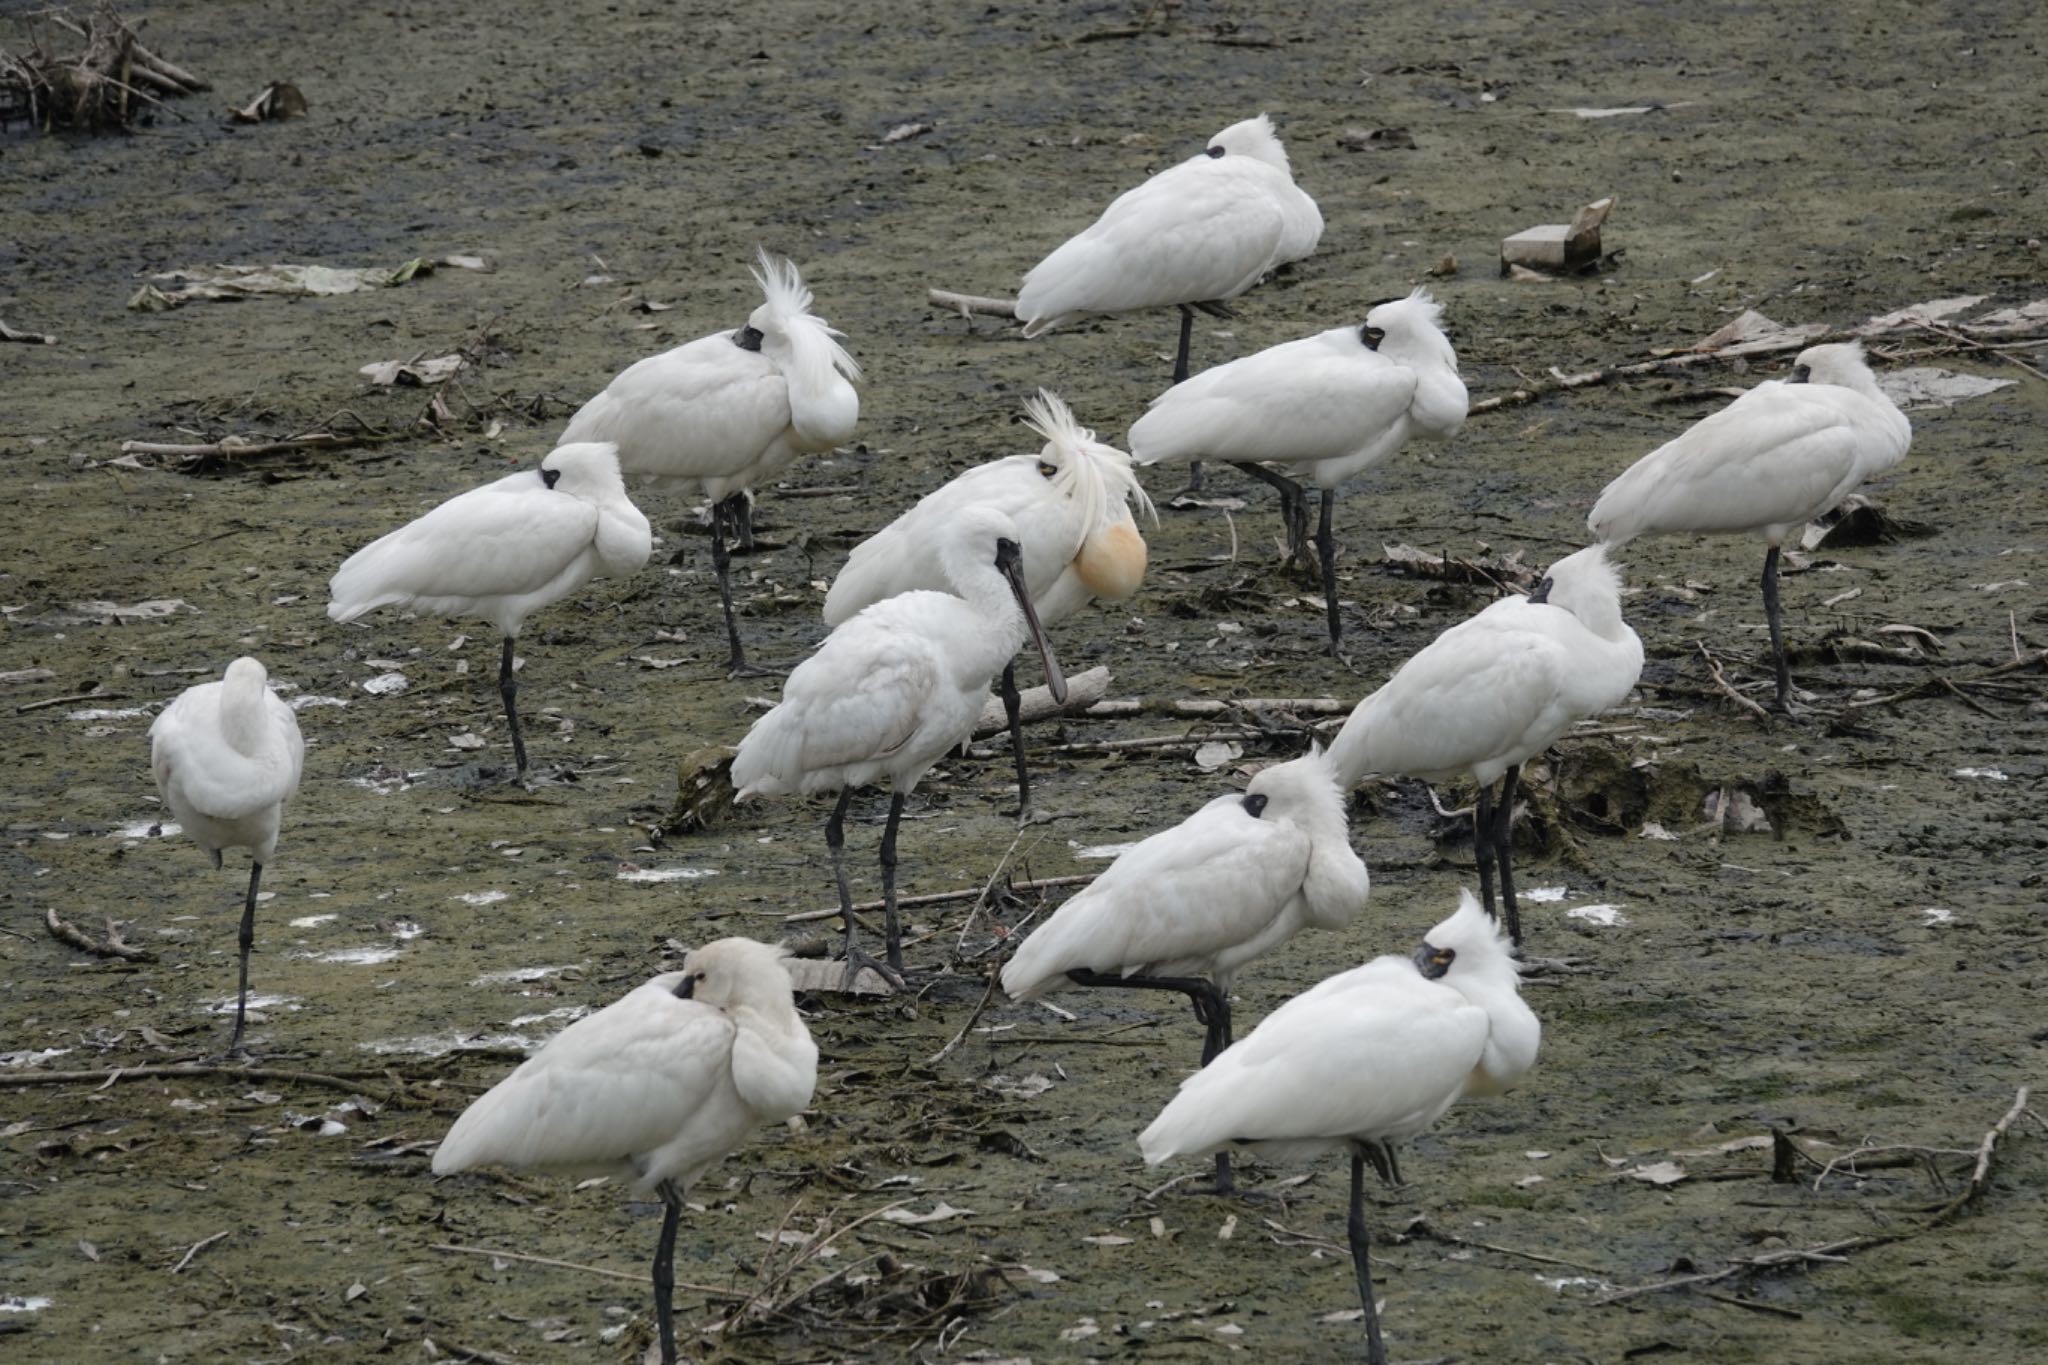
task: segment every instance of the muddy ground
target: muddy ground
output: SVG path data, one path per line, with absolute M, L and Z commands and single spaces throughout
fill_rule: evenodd
M 820 637 L 821 590 L 852 543 L 954 470 L 1020 448 L 1019 396 L 1046 384 L 1114 440 L 1165 379 L 1170 315 L 1116 318 L 1036 340 L 926 307 L 927 285 L 997 294 L 1112 195 L 1248 113 L 1270 111 L 1330 225 L 1319 253 L 1197 331 L 1197 365 L 1332 325 L 1458 259 L 1436 288 L 1475 397 L 1693 342 L 1746 308 L 1835 327 L 1943 294 L 2022 304 L 2040 292 L 2041 41 L 2024 5 L 1753 5 L 1159 8 L 1140 5 L 648 4 L 216 4 L 148 11 L 150 41 L 219 89 L 129 137 L 0 140 L 0 318 L 60 342 L 0 346 L 6 694 L 0 1333 L 15 1360 L 628 1360 L 646 1344 L 654 1206 L 550 1179 L 430 1178 L 426 1145 L 529 1044 L 710 936 L 788 933 L 782 916 L 828 904 L 818 803 L 776 802 L 701 833 L 664 833 L 683 755 L 740 736 L 772 683 L 727 681 L 703 534 L 680 501 L 648 499 L 662 537 L 653 566 L 538 617 L 521 647 L 535 761 L 576 775 L 529 791 L 477 779 L 507 757 L 487 627 L 381 615 L 359 629 L 324 620 L 324 582 L 346 552 L 453 492 L 540 457 L 569 410 L 635 357 L 743 319 L 755 243 L 796 256 L 867 371 L 861 444 L 764 489 L 742 591 L 759 654 L 794 660 Z M 1924 1232 L 1972 1164 L 1957 1154 L 1822 1176 L 1820 1164 L 1863 1141 L 1968 1152 L 2043 1069 L 2043 707 L 2039 667 L 1948 690 L 2048 641 L 2041 432 L 2048 384 L 1991 354 L 1928 361 L 2018 384 L 1916 420 L 1914 453 L 1875 493 L 1926 537 L 1810 555 L 1785 591 L 1808 720 L 1765 727 L 1717 692 L 1696 640 L 1761 685 L 1756 543 L 1675 539 L 1630 548 L 1628 611 L 1650 650 L 1643 690 L 1593 737 L 1560 745 L 1523 837 L 1533 951 L 1588 967 L 1530 983 L 1545 1054 L 1521 1092 L 1452 1112 L 1372 1204 L 1391 1350 L 1398 1360 L 2018 1361 L 2044 1349 L 2040 1127 L 2018 1119 L 1981 1198 Z M 1030 894 L 968 924 L 964 904 L 917 911 L 914 963 L 965 965 L 916 1002 L 810 1000 L 822 1082 L 804 1130 L 766 1132 L 700 1188 L 677 1267 L 692 1355 L 731 1359 L 1317 1359 L 1359 1354 L 1337 1162 L 1250 1172 L 1280 1203 L 1219 1202 L 1140 1164 L 1131 1139 L 1197 1057 L 1198 1033 L 1175 1003 L 1106 994 L 984 1012 L 948 1058 L 929 1060 L 970 1021 L 999 923 L 1048 910 Z M 1271 498 L 1222 474 L 1243 507 L 1164 512 L 1139 596 L 1068 623 L 1056 643 L 1072 669 L 1107 664 L 1120 697 L 1358 696 L 1489 593 L 1389 568 L 1387 542 L 1539 565 L 1581 542 L 1585 507 L 1607 478 L 1712 405 L 1673 398 L 1775 372 L 1776 360 L 1583 389 L 1480 415 L 1438 452 L 1409 451 L 1348 489 L 1339 513 L 1350 664 L 1324 659 L 1312 587 L 1277 572 Z M 12 1083 L 210 1056 L 224 1046 L 242 855 L 216 875 L 187 840 L 156 837 L 144 731 L 163 702 L 248 651 L 303 708 L 310 756 L 258 926 L 261 1075 Z M 999 755 L 950 762 L 922 788 L 903 842 L 908 893 L 1100 869 L 1083 851 L 1161 829 L 1240 777 L 1181 749 L 1042 754 L 1045 821 L 1016 836 Z M 1469 834 L 1408 785 L 1362 792 L 1354 826 L 1375 896 L 1350 932 L 1295 942 L 1241 981 L 1240 1028 L 1329 971 L 1411 944 L 1472 879 Z M 345 417 L 403 433 L 430 395 L 367 388 L 360 365 L 479 347 L 435 431 L 369 447 L 182 469 L 119 444 L 287 433 Z M 219 262 L 387 265 L 455 252 L 491 261 L 344 298 L 125 309 L 147 273 Z M 1497 279 L 1496 239 L 1613 193 L 1613 270 L 1566 284 Z M 1913 1233 L 1830 1260 L 1602 1305 L 1603 1294 L 1763 1253 Z M 230 132 L 213 114 L 278 77 L 306 90 L 310 118 Z M 1178 733 L 1184 722 L 1149 715 L 1043 727 L 1038 746 Z M 97 959 L 46 933 L 49 909 L 98 937 L 111 916 L 154 962 Z M 1781 837 L 1714 827 L 1724 788 L 1777 816 Z M 874 895 L 878 800 L 850 836 L 860 895 Z M 927 1223 L 865 1222 L 801 1264 L 804 1238 L 896 1204 Z M 776 1311 L 716 1337 L 702 1330 L 763 1285 Z M 1771 1180 L 1773 1126 L 1807 1143 L 1792 1184 Z M 1413 150 L 1347 151 L 1345 131 L 1407 128 Z M 1242 745 L 1250 763 L 1299 751 L 1293 725 Z M 556 1258 L 569 1268 L 462 1254 L 449 1245 Z M 1666 105 L 1594 121 L 1558 110 Z M 1568 911 L 1618 905 L 1611 928 Z M 1629 1178 L 1668 1160 L 1684 1181 Z

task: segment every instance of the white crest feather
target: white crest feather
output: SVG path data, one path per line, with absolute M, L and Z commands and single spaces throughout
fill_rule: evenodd
M 836 339 L 846 335 L 810 313 L 814 297 L 792 259 L 773 255 L 764 247 L 758 247 L 759 268 L 749 270 L 763 291 L 766 310 L 788 339 L 800 365 L 807 368 L 829 366 L 855 382 L 861 378 L 860 366 Z
M 1126 500 L 1157 525 L 1157 512 L 1134 473 L 1130 454 L 1098 440 L 1094 431 L 1080 425 L 1065 402 L 1051 391 L 1041 389 L 1035 397 L 1025 399 L 1026 424 L 1048 442 L 1039 457 L 1058 471 L 1051 477 L 1052 486 L 1082 509 L 1084 525 L 1099 529 L 1114 519 L 1115 508 Z

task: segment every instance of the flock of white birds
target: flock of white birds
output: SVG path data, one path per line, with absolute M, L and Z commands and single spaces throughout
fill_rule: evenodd
M 1295 1156 L 1342 1148 L 1353 1163 L 1349 1229 L 1371 1360 L 1385 1360 L 1370 1278 L 1361 1186 L 1365 1166 L 1396 1180 L 1395 1144 L 1424 1130 L 1460 1098 L 1504 1091 L 1534 1066 L 1541 1027 L 1518 993 L 1519 920 L 1509 858 L 1518 771 L 1573 725 L 1628 697 L 1644 662 L 1606 548 L 1649 533 L 1759 532 L 1769 545 L 1763 580 L 1781 710 L 1795 701 L 1783 654 L 1775 569 L 1786 538 L 1905 455 L 1911 431 L 1852 343 L 1808 348 L 1784 381 L 1766 381 L 1622 472 L 1591 510 L 1594 543 L 1440 636 L 1359 703 L 1330 746 L 1273 767 L 1133 848 L 1017 945 L 1001 983 L 1017 1001 L 1073 986 L 1170 989 L 1188 995 L 1207 1031 L 1202 1065 L 1137 1140 L 1147 1162 L 1216 1154 L 1218 1188 L 1229 1190 L 1231 1147 Z M 1154 514 L 1132 466 L 1227 460 L 1279 489 L 1293 554 L 1308 540 L 1304 478 L 1322 490 L 1318 550 L 1332 651 L 1341 637 L 1331 520 L 1336 487 L 1415 437 L 1455 434 L 1468 402 L 1436 303 L 1420 289 L 1349 324 L 1187 375 L 1190 321 L 1315 250 L 1323 222 L 1263 115 L 1221 131 L 1202 152 L 1133 188 L 1027 274 L 1015 311 L 1029 336 L 1088 315 L 1177 305 L 1183 314 L 1175 381 L 1129 429 L 1129 453 L 1099 441 L 1049 392 L 1027 405 L 1043 448 L 976 467 L 931 493 L 855 550 L 825 601 L 829 635 L 739 743 L 731 777 L 741 798 L 837 792 L 826 831 L 845 923 L 848 984 L 864 966 L 903 982 L 895 883 L 897 830 L 906 799 L 933 764 L 968 738 L 997 680 L 1011 720 L 1021 803 L 1030 810 L 1013 657 L 1033 640 L 1055 699 L 1066 691 L 1047 631 L 1096 597 L 1127 598 L 1141 585 L 1147 552 L 1136 518 Z M 634 573 L 651 555 L 650 524 L 627 496 L 627 477 L 706 497 L 733 672 L 749 671 L 731 596 L 728 540 L 749 538 L 751 493 L 800 457 L 848 442 L 857 427 L 859 371 L 792 264 L 763 253 L 756 276 L 766 298 L 746 323 L 634 363 L 580 409 L 538 467 L 461 494 L 353 554 L 332 577 L 329 616 L 345 623 L 381 607 L 489 620 L 503 637 L 499 685 L 518 774 L 529 768 L 516 702 L 515 643 L 524 620 L 599 576 Z M 778 948 L 727 938 L 563 1031 L 460 1117 L 433 1159 L 437 1174 L 488 1164 L 623 1176 L 666 1202 L 655 1280 L 660 1348 L 673 1361 L 672 1255 L 683 1191 L 758 1126 L 800 1113 L 812 1100 L 817 1059 Z M 1478 783 L 1475 843 L 1480 883 L 1413 953 L 1382 957 L 1322 981 L 1233 1042 L 1228 1001 L 1234 973 L 1303 930 L 1343 928 L 1364 907 L 1370 880 L 1348 837 L 1348 791 L 1373 774 Z M 208 854 L 244 847 L 254 856 L 240 927 L 240 990 L 231 1053 L 241 1049 L 258 884 L 301 776 L 304 748 L 292 711 L 270 694 L 262 664 L 244 657 L 175 700 L 151 725 L 152 768 L 168 811 Z M 880 852 L 888 938 L 879 960 L 855 942 L 842 825 L 854 789 L 887 782 L 891 806 Z

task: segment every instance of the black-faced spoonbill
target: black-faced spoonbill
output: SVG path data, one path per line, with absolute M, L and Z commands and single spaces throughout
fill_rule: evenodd
M 892 799 L 880 851 L 887 933 L 887 972 L 900 983 L 902 966 L 895 880 L 897 830 L 908 795 L 939 758 L 973 734 L 992 680 L 1029 637 L 1036 641 L 1052 694 L 1064 701 L 1065 680 L 1033 612 L 1015 523 L 991 507 L 965 507 L 944 531 L 939 557 L 951 592 L 913 591 L 886 598 L 848 619 L 788 676 L 779 705 L 755 722 L 739 745 L 730 773 L 739 798 L 838 790 L 839 798 L 825 828 L 845 924 L 848 987 L 863 966 L 881 966 L 858 947 L 843 854 L 843 820 L 854 789 L 887 779 Z
M 1764 382 L 1632 465 L 1604 489 L 1587 520 L 1593 535 L 1615 546 L 1641 535 L 1676 532 L 1760 533 L 1768 545 L 1761 582 L 1776 675 L 1775 709 L 1790 710 L 1791 682 L 1782 636 L 1778 589 L 1778 566 L 1782 546 L 1865 481 L 1898 465 L 1911 445 L 1911 423 L 1877 384 L 1858 341 L 1809 347 L 1796 357 L 1790 380 Z
M 793 1000 L 782 948 L 730 937 L 688 952 L 681 970 L 658 975 L 610 1005 L 572 1024 L 465 1110 L 439 1145 L 431 1167 L 439 1175 L 490 1165 L 629 1180 L 637 1191 L 657 1193 L 666 1208 L 652 1274 L 662 1361 L 676 1361 L 672 1306 L 674 1244 L 687 1189 L 760 1126 L 794 1117 L 812 1101 L 818 1052 Z
M 1026 274 L 1014 310 L 1029 338 L 1086 315 L 1177 305 L 1182 317 L 1172 382 L 1187 379 L 1194 307 L 1220 313 L 1222 303 L 1247 291 L 1275 267 L 1311 255 L 1320 239 L 1324 222 L 1315 201 L 1295 184 L 1286 152 L 1268 117 L 1263 114 L 1227 127 L 1210 139 L 1205 151 L 1160 172 L 1116 198 L 1093 224 L 1065 242 Z
M 188 687 L 161 712 L 149 729 L 152 774 L 169 813 L 220 869 L 223 848 L 248 848 L 253 858 L 239 930 L 238 997 L 229 1053 L 239 1052 L 245 1023 L 249 963 L 262 868 L 274 857 L 284 804 L 297 792 L 303 769 L 305 745 L 292 709 L 268 690 L 266 668 L 255 658 L 240 657 L 229 665 L 222 680 Z
M 610 441 L 618 446 L 621 467 L 628 475 L 707 496 L 711 501 L 711 546 L 731 652 L 728 669 L 735 675 L 751 672 L 741 645 L 730 583 L 728 534 L 738 534 L 751 549 L 749 502 L 751 490 L 777 477 L 798 455 L 825 452 L 851 439 L 859 416 L 858 365 L 835 339 L 843 335 L 809 312 L 814 298 L 793 263 L 762 250 L 755 277 L 766 297 L 744 326 L 697 339 L 629 366 L 570 418 L 561 441 Z
M 519 775 L 529 766 L 515 702 L 515 640 L 526 616 L 571 594 L 598 575 L 625 576 L 643 566 L 652 550 L 651 527 L 626 495 L 613 446 L 599 443 L 558 446 L 540 464 L 461 494 L 349 556 L 330 581 L 329 617 L 347 623 L 379 607 L 394 604 L 432 615 L 481 617 L 502 634 L 499 685 Z
M 1206 1065 L 1232 1043 L 1229 992 L 1236 972 L 1308 928 L 1339 930 L 1353 921 L 1370 892 L 1368 871 L 1348 842 L 1347 797 L 1326 754 L 1314 749 L 1308 755 L 1260 770 L 1244 792 L 1216 797 L 1185 821 L 1126 850 L 1100 877 L 1065 903 L 1015 950 L 1001 975 L 1003 988 L 1014 1000 L 1030 1000 L 1070 984 L 1167 989 L 1188 995 L 1207 1031 L 1201 1061 Z M 1217 1192 L 1232 1189 L 1227 1153 L 1217 1153 Z
M 930 494 L 855 548 L 827 595 L 823 617 L 835 627 L 874 603 L 906 591 L 947 587 L 940 555 L 945 530 L 967 507 L 990 506 L 1010 517 L 1019 532 L 1025 582 L 1042 628 L 1050 629 L 1098 597 L 1127 598 L 1135 591 L 1146 566 L 1146 547 L 1131 514 L 1131 505 L 1151 516 L 1151 504 L 1132 471 L 1128 454 L 1095 440 L 1057 396 L 1045 391 L 1026 403 L 1027 423 L 1046 443 L 1037 453 L 1013 455 L 971 468 Z M 1022 815 L 1028 816 L 1031 804 L 1013 662 L 1004 663 L 999 689 L 1010 721 Z
M 1487 913 L 1494 913 L 1493 874 L 1496 867 L 1510 936 L 1519 945 L 1521 932 L 1511 873 L 1512 813 L 1520 767 L 1577 723 L 1625 700 L 1640 676 L 1644 652 L 1639 638 L 1620 616 L 1621 574 L 1605 560 L 1605 547 L 1595 544 L 1554 563 L 1534 593 L 1498 600 L 1470 619 L 1452 627 L 1402 665 L 1384 685 L 1357 705 L 1331 745 L 1329 755 L 1347 789 L 1369 774 L 1404 775 L 1436 782 L 1469 776 L 1480 787 L 1474 824 L 1475 854 Z
M 1322 491 L 1317 541 L 1331 650 L 1335 652 L 1341 633 L 1334 564 L 1333 503 L 1337 485 L 1392 455 L 1415 436 L 1447 437 L 1456 433 L 1467 415 L 1468 393 L 1459 376 L 1455 352 L 1439 327 L 1441 307 L 1421 288 L 1406 298 L 1381 303 L 1369 310 L 1363 325 L 1342 327 L 1280 345 L 1204 371 L 1160 394 L 1128 432 L 1132 456 L 1139 465 L 1191 463 L 1206 458 L 1223 459 L 1280 490 L 1291 562 L 1306 539 L 1306 502 L 1301 484 L 1258 463 L 1264 461 L 1304 471 Z
M 1422 1133 L 1460 1098 L 1502 1093 L 1535 1065 L 1541 1024 L 1518 995 L 1518 968 L 1508 944 L 1469 892 L 1462 892 L 1459 910 L 1432 929 L 1412 956 L 1388 955 L 1328 979 L 1273 1011 L 1252 1032 L 1191 1077 L 1137 1141 L 1148 1164 L 1240 1147 L 1281 1159 L 1304 1159 L 1332 1150 L 1346 1150 L 1352 1159 L 1348 1232 L 1372 1365 L 1386 1365 L 1371 1281 L 1363 1188 L 1367 1162 L 1389 1184 L 1400 1181 L 1394 1145 Z

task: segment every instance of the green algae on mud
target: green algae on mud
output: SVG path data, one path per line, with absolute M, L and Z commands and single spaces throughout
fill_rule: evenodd
M 864 9 L 567 6 L 518 18 L 476 3 L 373 11 L 230 3 L 151 17 L 165 45 L 230 92 L 290 72 L 315 104 L 309 119 L 238 132 L 171 122 L 129 139 L 0 142 L 0 315 L 61 344 L 0 347 L 0 445 L 13 459 L 4 601 L 13 707 L 96 690 L 94 700 L 9 713 L 5 1051 L 65 1050 L 40 1068 L 134 1066 L 217 1049 L 231 980 L 234 882 L 180 840 L 149 838 L 149 710 L 246 650 L 307 696 L 308 777 L 267 882 L 253 969 L 274 1066 L 359 1080 L 364 1098 L 315 1080 L 138 1080 L 0 1089 L 0 1293 L 51 1301 L 5 1318 L 22 1359 L 327 1357 L 625 1358 L 646 1340 L 641 1283 L 436 1248 L 489 1247 L 642 1275 L 655 1209 L 564 1181 L 428 1178 L 423 1145 L 529 1041 L 657 970 L 671 941 L 784 933 L 783 915 L 829 904 L 816 803 L 766 803 L 691 836 L 657 840 L 683 755 L 737 739 L 770 686 L 727 683 L 702 535 L 674 500 L 646 500 L 664 539 L 651 568 L 537 618 L 523 690 L 535 759 L 579 774 L 529 793 L 465 780 L 504 757 L 486 641 L 472 624 L 324 621 L 324 581 L 346 552 L 450 493 L 541 455 L 568 410 L 636 356 L 743 318 L 755 242 L 794 255 L 867 371 L 862 442 L 764 492 L 742 592 L 763 657 L 796 659 L 821 636 L 820 587 L 855 541 L 956 469 L 1022 447 L 1018 399 L 1046 384 L 1112 440 L 1164 382 L 1170 317 L 1109 318 L 1039 339 L 925 308 L 926 286 L 998 292 L 1116 192 L 1248 112 L 1270 110 L 1330 226 L 1319 252 L 1199 329 L 1198 365 L 1331 325 L 1456 255 L 1460 273 L 1434 282 L 1475 398 L 1704 337 L 1742 308 L 1838 326 L 1940 294 L 2037 295 L 2038 44 L 2021 6 L 1925 7 L 1471 6 L 1444 16 L 1313 4 L 1266 17 L 1184 5 L 1126 38 L 1145 6 L 1018 4 L 956 14 L 883 2 Z M 1908 1222 L 1943 1197 L 1914 1166 L 1782 1186 L 1745 1140 L 1782 1127 L 1819 1140 L 1969 1149 L 2040 1069 L 2043 831 L 2041 682 L 1922 696 L 1824 724 L 1763 729 L 1715 695 L 1696 641 L 1756 677 L 1755 546 L 1679 539 L 1630 546 L 1628 612 L 1651 656 L 1625 732 L 1562 745 L 1532 802 L 1527 881 L 1533 950 L 1591 967 L 1531 982 L 1546 1051 L 1525 1090 L 1450 1114 L 1371 1211 L 1397 1359 L 1613 1360 L 1654 1350 L 1712 1361 L 2022 1360 L 2042 1346 L 2028 1209 L 2045 1172 L 2038 1138 L 2015 1128 L 1985 1197 L 1954 1226 L 1838 1264 L 1729 1282 L 1762 1312 L 1679 1291 L 1598 1308 L 1600 1288 Z M 1355 1353 L 1338 1168 L 1304 1168 L 1281 1208 L 1216 1202 L 1139 1165 L 1132 1139 L 1197 1055 L 1177 1007 L 1108 993 L 983 1013 L 951 1054 L 998 947 L 989 918 L 920 909 L 914 962 L 982 954 L 921 1000 L 814 1004 L 824 1083 L 803 1130 L 767 1132 L 705 1182 L 678 1265 L 688 1323 L 712 1322 L 802 1250 L 799 1238 L 901 1201 L 927 1224 L 864 1223 L 790 1279 L 848 1271 L 803 1313 L 689 1349 L 732 1359 Z M 1320 657 L 1318 603 L 1273 568 L 1271 501 L 1218 475 L 1245 508 L 1164 513 L 1138 597 L 1069 622 L 1057 642 L 1068 665 L 1108 664 L 1127 695 L 1356 696 L 1486 595 L 1382 566 L 1381 541 L 1544 563 L 1581 542 L 1585 507 L 1607 477 L 1701 412 L 1673 392 L 1753 381 L 1769 363 L 1600 387 L 1478 416 L 1441 452 L 1404 454 L 1345 490 L 1350 667 Z M 1797 670 L 1827 700 L 1981 673 L 2042 641 L 2043 468 L 2030 455 L 2048 387 L 2007 366 L 2020 386 L 1916 418 L 1915 450 L 1877 494 L 1934 537 L 1818 556 L 1785 586 Z M 1082 850 L 1142 838 L 1228 784 L 1176 751 L 1060 755 L 1038 799 L 1057 818 L 1016 835 L 1000 753 L 948 763 L 904 831 L 908 893 L 1099 869 Z M 1364 792 L 1353 831 L 1377 885 L 1352 931 L 1294 943 L 1241 982 L 1245 1021 L 1336 968 L 1409 943 L 1450 906 L 1470 851 L 1415 787 Z M 121 440 L 299 430 L 343 410 L 402 428 L 424 395 L 360 389 L 360 365 L 490 339 L 437 438 L 235 465 L 210 478 L 111 463 Z M 496 266 L 342 298 L 126 312 L 138 273 L 217 261 L 385 264 L 441 252 L 485 253 Z M 1489 265 L 1498 237 L 1613 192 L 1618 271 L 1565 285 L 1500 281 Z M 48 908 L 93 931 L 114 916 L 158 963 L 91 961 L 43 933 Z M 1886 662 L 1827 644 L 1901 622 L 1935 634 L 1939 656 Z M 1704 799 L 1729 790 L 1780 812 L 1777 833 L 1708 828 Z M 1040 743 L 1168 732 L 1142 718 L 1048 726 Z M 859 896 L 874 894 L 875 803 L 848 836 Z M 1355 126 L 1410 128 L 1414 151 L 1344 151 Z M 76 602 L 187 604 L 125 625 Z M 1590 120 L 1553 110 L 1655 103 L 1655 113 Z M 1667 1159 L 1690 1177 L 1662 1187 L 1625 1173 Z M 1294 731 L 1244 747 L 1253 762 L 1298 748 Z M 360 688 L 387 670 L 412 679 L 396 696 Z M 461 1038 L 496 1050 L 427 1060 Z

